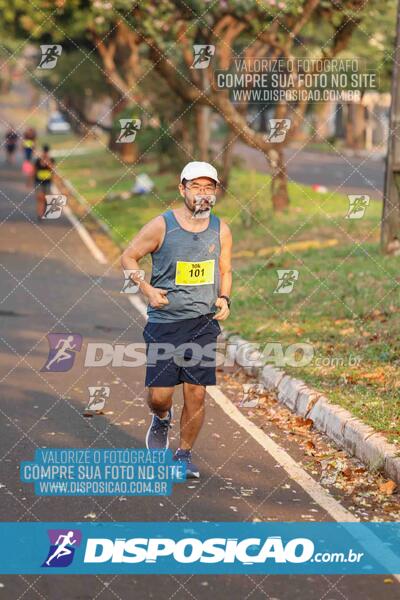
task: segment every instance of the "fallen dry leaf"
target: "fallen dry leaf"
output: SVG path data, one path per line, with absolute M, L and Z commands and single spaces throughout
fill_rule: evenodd
M 302 417 L 296 417 L 295 422 L 297 426 L 302 427 L 309 429 L 313 426 L 313 420 L 309 418 L 305 419 Z
M 346 467 L 342 472 L 343 475 L 348 479 L 350 479 L 352 477 L 353 473 L 352 469 L 350 467 Z
M 309 455 L 314 456 L 315 454 L 315 444 L 310 440 L 309 439 L 306 443 L 306 453 Z
M 351 333 L 354 333 L 355 329 L 352 327 L 348 327 L 350 328 L 346 328 L 339 331 L 340 334 L 344 336 L 345 335 L 347 335 Z
M 388 480 L 387 482 L 383 483 L 382 482 L 379 486 L 380 493 L 381 492 L 387 495 L 392 495 L 396 489 L 397 485 L 396 484 L 393 480 Z

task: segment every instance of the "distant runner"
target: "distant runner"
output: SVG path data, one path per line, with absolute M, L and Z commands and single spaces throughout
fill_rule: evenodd
M 206 162 L 191 162 L 186 165 L 181 174 L 179 190 L 184 202 L 183 206 L 166 212 L 147 223 L 133 239 L 122 255 L 123 269 L 139 271 L 138 261 L 150 252 L 152 259 L 151 283 L 132 277 L 148 300 L 148 320 L 143 334 L 147 347 L 146 385 L 149 389 L 148 403 L 153 415 L 146 437 L 147 448 L 168 448 L 168 433 L 172 416 L 172 399 L 175 386 L 183 383 L 184 405 L 180 421 L 180 444 L 173 458 L 185 464 L 188 478 L 199 478 L 199 470 L 192 460 L 191 451 L 204 421 L 206 386 L 216 384 L 215 356 L 212 352 L 221 329 L 218 322 L 227 318 L 230 312 L 231 270 L 231 254 L 232 240 L 229 226 L 210 212 L 215 201 L 218 181 L 217 170 Z M 163 357 L 159 343 L 174 350 Z
M 42 153 L 36 160 L 34 164 L 34 179 L 37 203 L 37 216 L 38 220 L 41 220 L 45 213 L 46 207 L 46 195 L 51 193 L 51 187 L 54 171 L 54 160 L 49 153 L 50 149 L 48 145 L 44 145 Z
M 12 164 L 15 162 L 15 151 L 17 146 L 18 140 L 18 135 L 12 127 L 5 133 L 5 143 L 6 159 L 7 163 Z
M 34 128 L 30 127 L 25 130 L 22 142 L 22 146 L 24 154 L 24 159 L 28 161 L 32 161 L 35 146 L 36 138 L 36 132 Z

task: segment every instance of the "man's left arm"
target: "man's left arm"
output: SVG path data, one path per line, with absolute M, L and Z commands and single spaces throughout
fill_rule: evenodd
M 222 296 L 230 297 L 232 282 L 232 269 L 231 265 L 232 245 L 232 235 L 229 227 L 225 222 L 221 221 L 220 237 L 221 249 L 219 262 L 220 280 L 220 285 L 219 296 L 214 304 L 219 308 L 219 310 L 214 317 L 217 320 L 224 320 L 229 316 L 230 312 L 228 301 L 224 298 Z

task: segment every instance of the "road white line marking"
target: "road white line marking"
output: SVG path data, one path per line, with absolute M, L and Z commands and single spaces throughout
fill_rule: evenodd
M 132 305 L 136 308 L 141 315 L 147 319 L 147 306 L 140 296 L 128 294 L 129 301 L 130 301 Z
M 241 413 L 237 407 L 233 404 L 217 386 L 209 386 L 207 391 L 213 399 L 228 416 L 245 430 L 266 451 L 285 469 L 289 476 L 303 488 L 317 503 L 323 509 L 338 522 L 359 522 L 358 518 L 345 508 L 336 500 L 302 468 L 284 449 L 275 442 L 262 430 Z
M 63 211 L 73 226 L 76 230 L 78 234 L 95 259 L 101 264 L 107 264 L 108 261 L 103 253 L 94 241 L 90 235 L 87 230 L 78 219 L 77 219 L 68 206 L 65 206 Z

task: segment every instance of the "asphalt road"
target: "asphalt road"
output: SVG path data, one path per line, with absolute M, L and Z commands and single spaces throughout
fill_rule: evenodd
M 328 191 L 346 194 L 368 194 L 373 199 L 381 200 L 383 192 L 385 165 L 382 156 L 375 155 L 367 156 L 349 156 L 340 152 L 319 152 L 298 148 L 287 148 L 285 152 L 285 156 L 288 176 L 291 181 L 310 185 L 316 184 L 327 187 Z M 262 153 L 237 141 L 234 151 L 236 155 L 243 159 L 245 165 L 258 171 L 269 172 L 269 168 Z
M 0 172 L 1 340 L 1 433 L 0 437 L 1 483 L 0 520 L 5 521 L 245 521 L 272 519 L 283 521 L 303 521 L 303 514 L 313 514 L 318 521 L 332 519 L 244 429 L 228 417 L 212 399 L 208 396 L 206 421 L 196 447 L 195 458 L 202 472 L 201 481 L 176 485 L 171 497 L 126 498 L 110 497 L 40 497 L 34 495 L 33 486 L 19 482 L 20 461 L 32 460 L 36 447 L 143 447 L 149 414 L 145 401 L 144 368 L 84 367 L 84 355 L 88 342 L 129 343 L 142 340 L 143 319 L 120 291 L 122 280 L 117 268 L 99 264 L 92 256 L 67 218 L 36 224 L 33 196 L 29 195 L 18 170 L 2 168 Z M 303 600 L 375 600 L 384 594 L 387 600 L 399 598 L 399 584 L 385 585 L 383 576 L 135 576 L 6 576 L 0 577 L 0 599 L 55 600 L 124 599 L 139 598 L 204 600 L 209 598 Z M 63 373 L 41 372 L 48 353 L 47 332 L 78 332 L 83 338 L 83 346 L 70 371 Z M 92 385 L 109 385 L 112 393 L 102 416 L 87 418 L 82 415 L 88 399 L 88 388 Z M 171 447 L 176 448 L 177 425 L 172 430 Z M 176 406 L 182 402 L 178 392 Z

